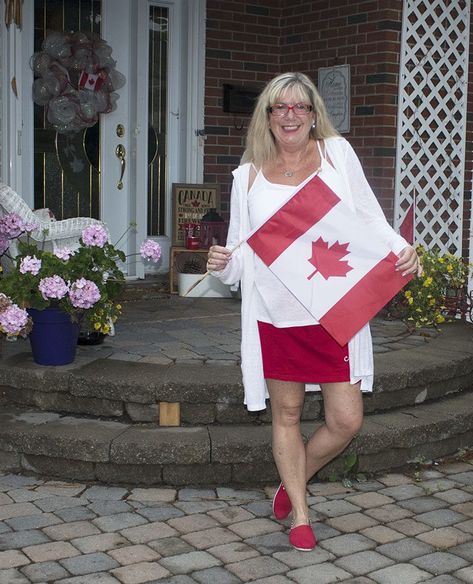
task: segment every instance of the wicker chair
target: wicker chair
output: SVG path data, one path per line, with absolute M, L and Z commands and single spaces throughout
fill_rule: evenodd
M 46 250 L 49 246 L 52 251 L 66 247 L 73 249 L 79 247 L 79 242 L 83 229 L 89 225 L 98 224 L 105 227 L 103 223 L 96 219 L 85 217 L 74 218 L 56 221 L 51 219 L 47 210 L 42 209 L 34 212 L 19 195 L 7 185 L 0 183 L 0 215 L 11 213 L 16 213 L 27 223 L 34 223 L 38 224 L 38 229 L 31 233 L 31 237 L 34 241 L 41 242 L 45 241 Z M 15 257 L 18 252 L 16 241 L 12 241 L 9 250 L 10 256 Z

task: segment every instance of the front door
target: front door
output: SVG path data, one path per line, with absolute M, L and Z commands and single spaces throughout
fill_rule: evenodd
M 203 177 L 188 170 L 200 166 L 182 157 L 195 139 L 198 157 L 202 158 L 202 149 L 193 125 L 198 124 L 203 113 L 186 111 L 187 103 L 184 97 L 191 90 L 196 96 L 203 92 L 203 87 L 190 87 L 192 60 L 186 56 L 203 53 L 203 38 L 198 39 L 199 47 L 188 45 L 188 27 L 198 27 L 194 19 L 204 19 L 204 1 L 180 0 L 36 0 L 24 4 L 24 23 L 22 36 L 23 60 L 29 63 L 31 54 L 41 52 L 46 40 L 58 56 L 69 55 L 61 67 L 32 61 L 36 77 L 43 76 L 67 97 L 69 92 L 56 83 L 67 79 L 72 89 L 72 97 L 87 98 L 87 106 L 108 99 L 108 112 L 100 115 L 97 123 L 81 127 L 85 117 L 81 108 L 72 122 L 68 121 L 67 99 L 52 107 L 54 114 L 51 118 L 51 103 L 31 105 L 33 131 L 24 135 L 21 162 L 25 185 L 32 184 L 25 199 L 35 208 L 48 207 L 58 220 L 88 215 L 105 221 L 110 229 L 112 242 L 117 243 L 132 258 L 124 268 L 130 276 L 143 277 L 144 265 L 133 256 L 146 236 L 157 239 L 163 247 L 163 259 L 159 271 L 167 271 L 171 223 L 171 188 L 173 182 L 199 182 Z M 81 79 L 85 52 L 81 50 L 80 41 L 71 42 L 70 31 L 86 33 L 83 46 L 90 52 L 90 35 L 99 35 L 108 45 L 92 46 L 94 60 L 108 62 L 116 88 L 112 91 L 94 84 L 94 75 Z M 32 73 L 23 77 L 23 96 L 31 95 Z M 84 93 L 76 93 L 85 82 L 92 86 Z

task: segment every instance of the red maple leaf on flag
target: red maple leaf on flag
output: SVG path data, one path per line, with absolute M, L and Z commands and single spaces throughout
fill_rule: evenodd
M 341 259 L 349 253 L 348 248 L 349 243 L 340 244 L 337 240 L 333 245 L 329 246 L 320 236 L 317 240 L 312 242 L 312 256 L 308 260 L 316 269 L 306 278 L 310 280 L 318 271 L 326 281 L 330 277 L 345 277 L 347 273 L 353 269 L 346 261 Z

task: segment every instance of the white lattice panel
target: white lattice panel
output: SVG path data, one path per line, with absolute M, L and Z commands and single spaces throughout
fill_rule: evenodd
M 470 0 L 404 0 L 400 74 L 396 180 L 396 226 L 400 225 L 415 198 L 415 243 L 460 255 L 462 251 L 462 226 L 467 92 Z

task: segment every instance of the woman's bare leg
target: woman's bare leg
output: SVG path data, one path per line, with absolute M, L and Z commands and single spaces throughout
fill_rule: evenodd
M 312 435 L 306 446 L 306 482 L 319 470 L 344 450 L 361 428 L 363 417 L 363 410 L 362 395 L 358 385 L 351 385 L 347 382 L 341 383 L 329 383 L 321 385 L 324 402 L 325 424 Z
M 304 384 L 296 382 L 291 382 L 268 379 L 266 380 L 271 401 L 272 418 L 273 454 L 281 480 L 291 501 L 293 513 L 293 526 L 309 523 L 309 514 L 306 497 L 306 453 L 302 436 L 300 430 L 300 418 L 304 401 Z

